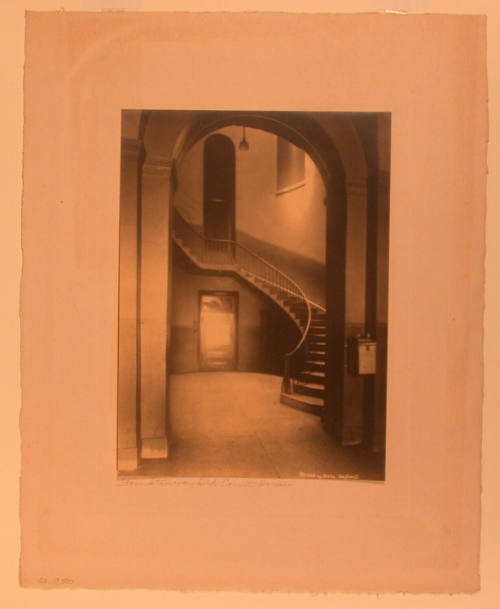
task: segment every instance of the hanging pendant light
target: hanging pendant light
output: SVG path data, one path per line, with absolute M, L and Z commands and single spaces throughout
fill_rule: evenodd
M 245 137 L 245 126 L 243 126 L 242 129 L 242 139 L 239 144 L 238 149 L 241 151 L 248 151 L 249 149 L 249 145 Z

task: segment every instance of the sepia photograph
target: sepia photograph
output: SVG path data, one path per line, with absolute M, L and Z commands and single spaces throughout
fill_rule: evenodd
M 117 469 L 120 475 L 226 478 L 298 478 L 384 480 L 387 372 L 390 137 L 390 113 L 343 113 L 235 111 L 122 110 L 121 143 Z
M 21 554 L 14 574 L 23 588 L 64 588 L 108 596 L 111 590 L 162 591 L 312 593 L 330 603 L 327 593 L 475 593 L 480 589 L 481 513 L 481 448 L 483 388 L 484 240 L 488 134 L 485 20 L 484 16 L 254 13 L 73 12 L 59 11 L 19 14 L 25 21 L 22 132 L 22 273 L 19 306 L 21 411 L 15 412 L 12 438 L 20 436 L 19 508 L 15 512 Z

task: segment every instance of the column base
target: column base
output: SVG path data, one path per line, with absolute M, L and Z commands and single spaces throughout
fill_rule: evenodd
M 137 447 L 133 447 L 123 448 L 118 448 L 118 471 L 134 471 L 138 469 L 138 452 Z
M 142 438 L 141 443 L 141 459 L 164 459 L 168 457 L 168 445 L 166 437 L 159 437 L 157 438 Z

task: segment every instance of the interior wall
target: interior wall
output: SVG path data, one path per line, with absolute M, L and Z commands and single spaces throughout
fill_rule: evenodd
M 171 322 L 172 328 L 170 351 L 170 372 L 175 373 L 195 372 L 200 369 L 198 356 L 199 334 L 199 292 L 216 290 L 238 292 L 237 346 L 237 370 L 278 374 L 283 374 L 284 353 L 292 348 L 298 339 L 298 332 L 293 323 L 272 301 L 244 282 L 233 276 L 195 272 L 175 263 L 173 267 L 172 314 Z
M 322 306 L 326 306 L 325 283 L 326 279 L 324 263 L 300 255 L 287 249 L 276 246 L 260 239 L 254 238 L 246 233 L 238 232 L 237 237 L 238 242 L 262 256 L 263 258 L 299 284 L 309 299 Z
M 232 139 L 236 149 L 236 229 L 251 236 L 317 261 L 325 263 L 326 211 L 324 202 L 325 190 L 320 174 L 311 158 L 305 154 L 305 185 L 289 192 L 277 194 L 277 137 L 265 131 L 246 127 L 246 138 L 249 144 L 249 151 L 239 151 L 238 145 L 242 137 L 242 127 L 230 126 L 217 131 Z M 179 187 L 176 196 L 176 205 L 187 220 L 198 227 L 203 223 L 202 201 L 203 197 L 203 151 L 204 139 L 200 139 L 187 153 L 178 167 Z

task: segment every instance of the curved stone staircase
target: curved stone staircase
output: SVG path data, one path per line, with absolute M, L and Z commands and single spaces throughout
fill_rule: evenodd
M 311 313 L 311 324 L 306 335 L 304 360 L 297 375 L 292 379 L 292 383 L 288 391 L 282 390 L 280 399 L 282 403 L 316 414 L 320 414 L 324 403 L 326 356 L 326 320 L 324 311 L 313 306 Z
M 256 288 L 276 303 L 295 323 L 300 333 L 300 339 L 294 349 L 285 355 L 285 367 L 280 400 L 283 404 L 320 415 L 324 404 L 326 353 L 326 312 L 324 308 L 308 299 L 302 289 L 297 283 L 267 261 L 251 250 L 232 240 L 216 239 L 208 239 L 195 230 L 182 216 L 177 209 L 174 209 L 172 237 L 175 244 L 194 265 L 203 270 L 232 272 Z

